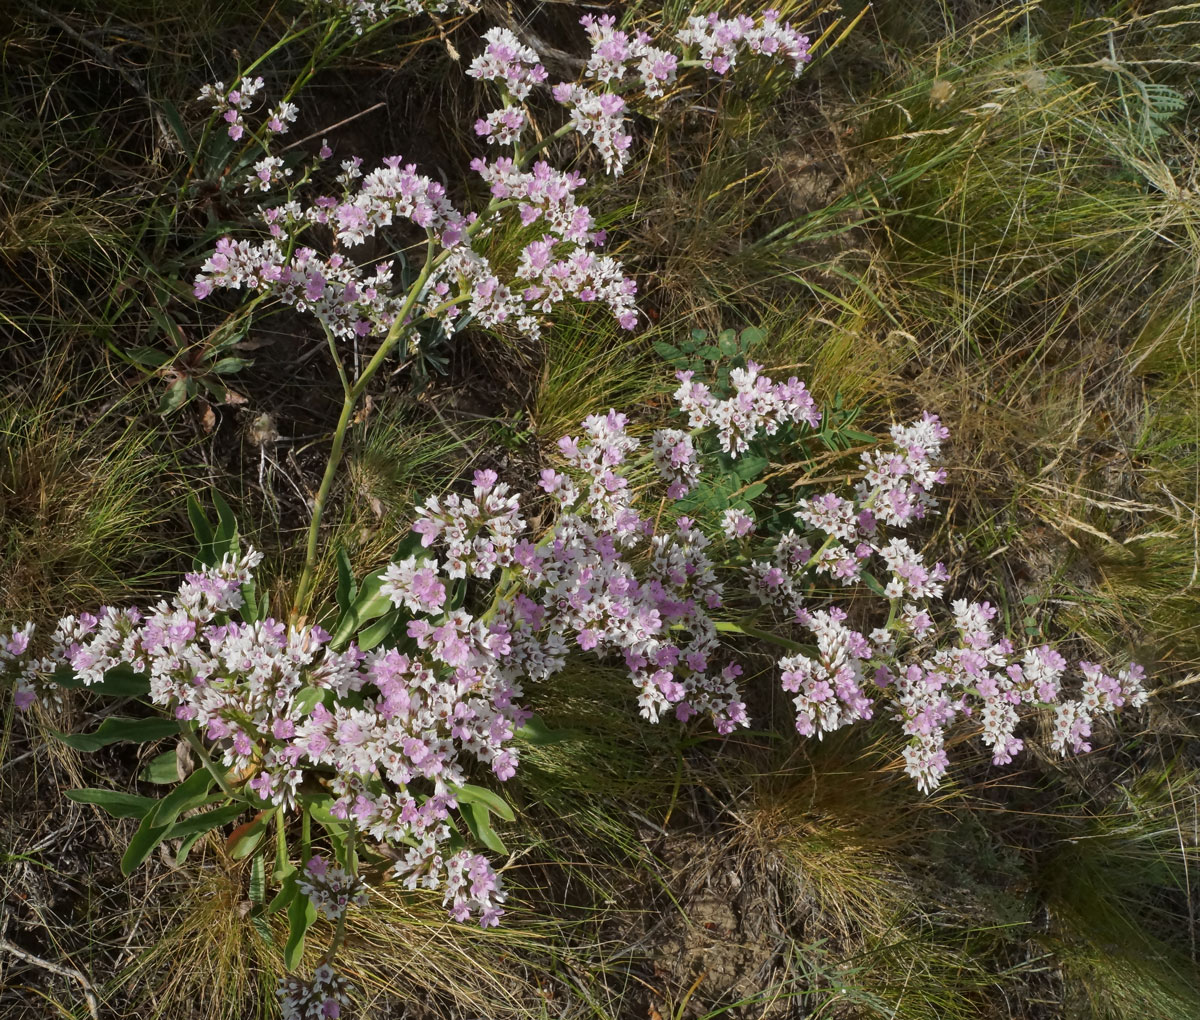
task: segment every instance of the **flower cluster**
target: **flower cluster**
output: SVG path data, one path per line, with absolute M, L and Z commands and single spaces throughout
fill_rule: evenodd
M 700 466 L 697 453 L 690 434 L 677 429 L 658 429 L 653 436 L 651 449 L 654 463 L 660 475 L 668 484 L 667 494 L 669 499 L 681 499 L 698 483 L 700 475 Z
M 495 27 L 485 32 L 483 38 L 487 45 L 482 53 L 473 60 L 466 72 L 468 76 L 480 80 L 500 82 L 504 90 L 514 99 L 520 101 L 528 98 L 534 85 L 544 82 L 548 75 L 537 54 L 533 49 L 521 43 L 510 29 Z
M 649 33 L 639 32 L 632 36 L 616 28 L 613 15 L 594 16 L 585 14 L 579 21 L 587 33 L 592 50 L 586 69 L 586 76 L 607 85 L 624 77 L 627 63 L 635 61 L 646 95 L 651 98 L 660 98 L 664 93 L 664 87 L 675 80 L 679 58 L 670 52 L 654 47 Z
M 102 680 L 106 671 L 122 663 L 149 675 L 151 701 L 198 726 L 235 774 L 248 776 L 247 789 L 266 802 L 294 807 L 303 774 L 314 769 L 329 774 L 329 810 L 378 841 L 414 844 L 427 859 L 450 836 L 449 811 L 457 805 L 455 790 L 466 782 L 464 754 L 488 764 L 500 780 L 514 774 L 518 753 L 509 743 L 529 714 L 519 707 L 520 683 L 499 668 L 509 640 L 504 625 L 487 625 L 460 612 L 435 629 L 414 620 L 409 629 L 420 650 L 412 656 L 387 648 L 364 654 L 352 644 L 340 653 L 329 648 L 329 635 L 318 627 L 287 627 L 269 618 L 255 623 L 215 622 L 216 616 L 234 613 L 244 604 L 241 592 L 261 556 L 252 552 L 188 575 L 171 603 L 162 602 L 150 611 L 104 607 L 95 615 L 61 620 L 44 655 L 31 656 L 32 626 L 22 628 L 3 644 L 5 658 L 17 674 L 17 703 L 26 708 L 40 691 L 53 689 L 53 671 L 67 665 L 86 685 Z M 312 885 L 321 877 L 310 867 Z
M 227 126 L 227 132 L 230 138 L 235 141 L 240 140 L 245 131 L 245 123 L 242 114 L 253 106 L 255 98 L 264 86 L 264 80 L 260 77 L 253 78 L 243 77 L 238 85 L 227 89 L 224 82 L 219 81 L 203 86 L 197 98 L 211 103 L 213 112 L 220 113 Z
M 491 145 L 510 147 L 513 155 L 475 159 L 470 166 L 490 188 L 491 201 L 480 214 L 455 210 L 442 187 L 396 155 L 365 175 L 356 157 L 342 162 L 341 194 L 319 195 L 306 205 L 293 196 L 292 169 L 267 150 L 246 179 L 245 190 L 259 194 L 286 187 L 286 198 L 258 211 L 270 239 L 260 243 L 223 237 L 195 279 L 195 296 L 205 298 L 216 288 L 266 290 L 286 304 L 315 315 L 335 337 L 394 336 L 397 329 L 409 326 L 408 343 L 415 350 L 418 323 L 431 319 L 451 333 L 465 314 L 487 328 L 509 323 L 531 337 L 539 332 L 543 318 L 566 300 L 604 303 L 624 329 L 636 326 L 635 286 L 616 259 L 597 252 L 605 239 L 588 208 L 574 198 L 585 179 L 522 156 L 521 139 L 530 120 L 522 104 L 549 77 L 537 54 L 510 29 L 495 27 L 484 33 L 484 50 L 470 62 L 468 76 L 498 84 L 503 104 L 476 120 L 475 131 Z M 626 129 L 627 101 L 619 92 L 632 82 L 651 99 L 663 98 L 681 66 L 678 55 L 655 46 L 649 34 L 619 31 L 612 15 L 581 18 L 592 49 L 582 81 L 555 83 L 550 93 L 569 113 L 568 127 L 594 146 L 609 174 L 620 174 L 629 160 L 633 135 Z M 769 10 L 759 19 L 693 19 L 674 41 L 684 45 L 698 44 L 708 66 L 724 74 L 740 47 L 769 56 L 790 58 L 798 70 L 807 58 L 807 40 Z M 406 293 L 410 278 L 395 281 L 393 261 L 362 262 L 347 255 L 387 228 L 401 245 L 427 240 L 426 269 L 420 290 Z M 539 225 L 543 233 L 524 244 L 511 275 L 502 273 L 480 249 L 509 206 L 515 206 L 522 227 Z M 228 123 L 231 137 L 240 138 L 246 128 L 242 116 L 262 89 L 262 79 L 244 78 L 238 88 L 228 90 L 219 82 L 200 93 Z M 446 9 L 447 3 L 326 0 L 348 13 L 357 30 L 394 12 Z M 263 133 L 264 145 L 297 117 L 296 106 L 285 101 L 268 113 Z M 322 256 L 303 236 L 315 226 L 330 230 L 336 251 Z
M 360 35 L 371 25 L 384 21 L 394 15 L 413 17 L 422 13 L 431 14 L 458 13 L 469 8 L 468 0 L 321 0 L 324 4 L 347 17 L 356 34 Z
M 941 562 L 928 565 L 905 537 L 895 534 L 937 509 L 931 488 L 945 479 L 937 463 L 948 432 L 933 414 L 892 430 L 891 445 L 861 456 L 862 479 L 849 494 L 829 492 L 802 498 L 793 513 L 806 530 L 758 535 L 749 508 L 730 507 L 721 518 L 725 540 L 742 543 L 750 565 L 719 573 L 709 538 L 688 515 L 642 516 L 629 474 L 638 445 L 625 416 L 612 411 L 585 419 L 582 433 L 559 440 L 562 469 L 543 469 L 539 485 L 559 507 L 558 521 L 536 544 L 528 534 L 517 496 L 491 471 L 476 471 L 471 494 L 426 500 L 414 525 L 424 553 L 392 564 L 382 575 L 381 593 L 409 615 L 406 631 L 416 650 L 331 651 L 320 628 L 287 628 L 272 621 L 214 624 L 214 616 L 238 609 L 255 554 L 188 576 L 172 604 L 61 620 L 47 657 L 31 657 L 31 627 L 15 629 L 0 653 L 18 672 L 18 702 L 27 705 L 41 675 L 63 661 L 89 684 L 121 661 L 150 674 L 151 697 L 220 742 L 226 764 L 255 773 L 248 786 L 266 801 L 290 805 L 304 769 L 329 767 L 333 812 L 379 840 L 407 842 L 412 848 L 402 868 L 412 882 L 465 884 L 463 868 L 438 853 L 463 775 L 463 754 L 486 763 L 501 781 L 515 773 L 518 752 L 509 743 L 526 715 L 517 705 L 526 681 L 542 681 L 562 669 L 572 649 L 624 662 L 645 718 L 709 716 L 720 733 L 749 723 L 737 681 L 742 665 L 727 658 L 720 637 L 740 597 L 728 593 L 729 578 L 774 616 L 790 652 L 779 660 L 781 684 L 794 701 L 798 732 L 817 736 L 881 714 L 898 722 L 908 738 L 905 768 L 923 790 L 935 789 L 946 771 L 945 732 L 958 719 L 975 719 L 997 765 L 1007 763 L 1023 746 L 1015 733 L 1022 706 L 1055 706 L 1054 748 L 1084 751 L 1098 713 L 1144 702 L 1143 670 L 1132 665 L 1113 676 L 1085 661 L 1079 697 L 1065 697 L 1065 658 L 1047 646 L 1021 651 L 992 631 L 996 610 L 986 602 L 953 601 L 949 626 L 934 624 L 949 572 Z M 775 383 L 754 364 L 730 373 L 734 395 L 721 401 L 688 373 L 680 373 L 679 405 L 698 431 L 711 427 L 721 448 L 734 455 L 789 421 L 814 427 L 820 418 L 802 382 Z M 698 480 L 694 435 L 660 429 L 648 454 L 676 499 Z M 842 608 L 824 602 L 825 578 L 844 585 L 867 583 L 888 602 L 887 620 L 855 629 Z M 447 599 L 451 582 L 490 580 L 503 572 L 490 607 L 479 617 Z M 450 895 L 456 913 L 496 892 L 472 864 L 471 896 Z M 425 784 L 429 795 L 410 793 L 411 784 Z
M 349 1003 L 350 984 L 342 976 L 336 973 L 330 964 L 324 963 L 317 967 L 311 981 L 306 982 L 295 976 L 290 975 L 282 979 L 278 990 L 283 1020 L 334 1020 L 341 1016 L 342 1007 Z
M 489 234 L 501 213 L 494 209 L 485 220 L 457 211 L 442 186 L 397 156 L 385 159 L 382 166 L 364 175 L 357 160 L 344 161 L 340 195 L 321 195 L 307 205 L 291 199 L 258 212 L 270 238 L 260 243 L 223 237 L 195 279 L 194 295 L 204 299 L 216 288 L 266 290 L 286 304 L 315 315 L 335 337 L 385 336 L 409 306 L 406 325 L 423 318 L 438 320 L 451 329 L 465 310 L 486 327 L 512 321 L 526 334 L 537 334 L 542 317 L 567 299 L 606 304 L 624 328 L 637 324 L 633 301 L 637 288 L 615 259 L 595 253 L 605 238 L 587 207 L 577 203 L 573 194 L 586 182 L 578 174 L 560 172 L 541 160 L 528 171 L 519 169 L 511 158 L 473 161 L 472 167 L 490 187 L 494 204 L 515 203 L 522 226 L 542 225 L 544 233 L 524 246 L 511 279 L 505 281 L 474 243 Z M 363 246 L 383 230 L 403 230 L 405 224 L 426 236 L 432 256 L 422 291 L 409 296 L 393 287 L 394 262 L 360 263 L 342 252 Z M 247 191 L 267 191 L 292 176 L 279 157 L 266 156 L 247 179 Z M 510 140 L 524 117 L 513 109 L 481 122 L 481 129 Z M 325 257 L 301 240 L 314 226 L 330 230 L 338 250 Z
M 763 12 L 756 23 L 754 19 L 744 15 L 726 19 L 714 12 L 705 16 L 697 15 L 689 18 L 686 27 L 677 34 L 677 41 L 686 46 L 696 46 L 706 67 L 720 75 L 726 74 L 736 64 L 741 48 L 751 53 L 791 60 L 795 74 L 799 75 L 810 60 L 809 37 L 802 34 L 789 23 L 779 21 L 779 11 L 771 9 Z
M 1055 749 L 1085 750 L 1092 720 L 1100 712 L 1144 702 L 1143 671 L 1134 665 L 1112 677 L 1086 661 L 1081 696 L 1063 701 L 1065 659 L 1047 646 L 1020 652 L 990 629 L 996 611 L 987 603 L 953 602 L 950 627 L 933 622 L 949 573 L 943 563 L 927 564 L 906 538 L 896 534 L 936 510 L 932 489 L 946 478 L 937 463 L 948 432 L 935 415 L 926 414 L 915 422 L 891 428 L 891 444 L 861 456 L 862 479 L 850 493 L 829 492 L 802 498 L 792 511 L 805 530 L 757 537 L 754 517 L 747 508 L 729 507 L 720 520 L 726 540 L 748 543 L 750 565 L 739 570 L 746 593 L 776 613 L 782 640 L 796 650 L 778 660 L 781 686 L 793 699 L 797 732 L 817 736 L 882 714 L 897 721 L 910 741 L 904 752 L 906 770 L 924 791 L 935 789 L 946 771 L 945 732 L 958 719 L 975 719 L 996 764 L 1008 763 L 1023 745 L 1015 734 L 1021 707 L 1056 706 Z M 435 613 L 445 595 L 439 577 L 488 579 L 500 565 L 508 581 L 493 606 L 493 628 L 504 628 L 503 664 L 531 679 L 544 679 L 564 665 L 567 648 L 625 661 L 642 716 L 654 721 L 670 710 L 681 721 L 703 712 L 721 733 L 749 723 L 737 682 L 742 666 L 722 659 L 718 614 L 735 606 L 708 550 L 712 542 L 687 515 L 656 522 L 639 514 L 627 467 L 638 445 L 623 414 L 589 416 L 581 437 L 567 436 L 558 443 L 565 469 L 544 468 L 539 485 L 559 507 L 558 523 L 535 545 L 525 536 L 517 500 L 489 474 L 476 476 L 475 499 L 427 503 L 415 528 L 432 557 L 389 567 L 389 593 L 397 606 Z M 820 419 L 810 394 L 796 378 L 777 384 L 752 363 L 729 374 L 734 394 L 722 401 L 689 373 L 680 373 L 679 405 L 697 431 L 712 427 L 723 451 L 734 456 L 787 422 L 815 427 Z M 695 435 L 669 429 L 656 431 L 649 453 L 672 498 L 680 498 L 699 480 Z M 815 601 L 827 579 L 844 586 L 869 582 L 888 603 L 887 619 L 873 628 L 854 628 L 842 607 Z M 418 633 L 434 633 L 429 624 L 416 624 Z
M 213 112 L 220 113 L 227 126 L 227 133 L 232 140 L 239 141 L 247 128 L 242 114 L 254 106 L 255 99 L 264 87 L 263 77 L 243 77 L 238 85 L 228 89 L 221 81 L 203 86 L 197 98 L 211 103 Z M 265 133 L 276 135 L 286 133 L 297 118 L 298 108 L 292 102 L 282 101 L 267 112 L 262 128 Z
M 816 427 L 820 420 L 820 412 L 803 382 L 794 377 L 778 384 L 761 374 L 761 366 L 752 361 L 744 368 L 734 368 L 728 374 L 735 393 L 727 399 L 717 400 L 706 383 L 694 381 L 694 371 L 682 371 L 675 373 L 680 385 L 673 396 L 686 413 L 692 428 L 717 427 L 720 441 L 725 452 L 735 456 L 745 451 L 750 441 L 760 433 L 773 437 L 782 424 L 794 422 Z
M 297 886 L 319 913 L 331 921 L 336 921 L 345 914 L 351 903 L 364 907 L 368 900 L 365 884 L 359 876 L 353 876 L 341 868 L 333 867 L 321 856 L 315 856 L 307 862 L 304 873 L 297 880 Z

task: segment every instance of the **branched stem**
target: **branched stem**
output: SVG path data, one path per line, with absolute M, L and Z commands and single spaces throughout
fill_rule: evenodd
M 410 288 L 405 301 L 387 335 L 354 384 L 350 385 L 330 336 L 331 347 L 344 387 L 343 407 L 333 435 L 329 458 L 312 509 L 312 516 L 307 536 L 305 564 L 299 580 L 290 614 L 290 620 L 294 625 L 308 608 L 317 556 L 322 518 L 342 458 L 346 433 L 353 419 L 355 409 L 371 380 L 406 333 L 410 325 L 408 319 L 430 276 L 445 256 L 433 257 L 434 240 L 431 233 L 428 242 L 428 256 L 422 271 Z

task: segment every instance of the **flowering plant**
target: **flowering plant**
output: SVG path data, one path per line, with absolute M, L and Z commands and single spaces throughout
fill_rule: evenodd
M 880 715 L 901 729 L 905 770 L 925 792 L 937 788 L 949 766 L 944 734 L 957 720 L 974 720 L 997 765 L 1019 753 L 1022 711 L 1054 705 L 1054 749 L 1083 752 L 1098 714 L 1146 700 L 1138 665 L 1112 671 L 1081 661 L 1079 694 L 1068 694 L 1065 658 L 1047 645 L 1020 650 L 993 629 L 996 611 L 988 602 L 942 601 L 950 571 L 927 560 L 904 533 L 936 511 L 946 430 L 933 414 L 890 429 L 890 442 L 862 453 L 855 485 L 794 495 L 765 473 L 769 463 L 811 455 L 814 441 L 834 445 L 829 421 L 801 380 L 774 380 L 746 354 L 755 337 L 719 337 L 715 353 L 677 367 L 676 422 L 643 440 L 617 410 L 586 418 L 532 485 L 518 491 L 489 471 L 476 471 L 465 490 L 421 503 L 410 535 L 385 568 L 358 582 L 341 554 L 335 608 L 313 610 L 312 587 L 323 510 L 333 485 L 347 428 L 370 381 L 400 342 L 417 352 L 431 328 L 449 334 L 467 319 L 533 332 L 562 301 L 602 302 L 625 328 L 635 326 L 634 285 L 614 258 L 599 253 L 604 233 L 577 196 L 585 180 L 540 158 L 550 141 L 574 132 L 595 148 L 608 173 L 621 173 L 630 159 L 625 92 L 663 100 L 687 66 L 723 74 L 752 56 L 786 61 L 797 73 L 809 58 L 808 40 L 770 10 L 757 19 L 693 18 L 661 48 L 648 35 L 620 32 L 611 17 L 582 19 L 592 48 L 582 79 L 550 88 L 571 119 L 545 141 L 526 148 L 527 98 L 549 78 L 536 53 L 506 29 L 492 29 L 467 74 L 496 83 L 503 103 L 476 123 L 476 134 L 512 154 L 471 164 L 492 196 L 481 212 L 460 212 L 442 186 L 396 156 L 365 175 L 356 159 L 343 161 L 338 194 L 297 198 L 332 153 L 326 145 L 306 168 L 269 153 L 246 175 L 246 192 L 265 195 L 263 241 L 222 239 L 194 282 L 197 296 L 244 287 L 314 314 L 323 325 L 345 399 L 308 531 L 306 558 L 286 619 L 272 619 L 252 577 L 261 555 L 241 546 L 233 512 L 217 497 L 215 525 L 194 499 L 188 504 L 200 554 L 173 597 L 147 609 L 110 607 L 61 619 L 44 640 L 28 622 L 0 641 L 0 662 L 12 676 L 19 709 L 71 687 L 147 699 L 168 718 L 107 719 L 92 733 L 62 737 L 78 749 L 177 736 L 188 753 L 164 752 L 143 776 L 174 788 L 161 799 L 84 789 L 71 795 L 140 822 L 121 863 L 129 874 L 165 839 L 181 839 L 180 858 L 206 833 L 231 826 L 229 853 L 253 859 L 254 922 L 287 912 L 286 966 L 294 971 L 318 915 L 337 925 L 330 949 L 309 978 L 287 977 L 279 993 L 287 1017 L 337 1017 L 349 991 L 333 967 L 350 905 L 365 903 L 368 882 L 394 877 L 411 889 L 439 890 L 452 918 L 498 925 L 507 895 L 490 859 L 472 847 L 506 853 L 492 820 L 516 817 L 494 788 L 518 772 L 522 741 L 538 737 L 528 701 L 576 654 L 620 661 L 627 671 L 642 718 L 711 726 L 722 736 L 750 723 L 743 658 L 773 647 L 779 686 L 792 699 L 797 733 L 815 737 Z M 257 130 L 247 121 L 264 82 L 246 75 L 232 88 L 218 82 L 203 91 L 230 140 L 279 137 L 298 114 L 288 98 L 266 111 Z M 349 254 L 386 230 L 417 239 L 424 259 L 413 272 L 390 261 L 359 262 Z M 507 216 L 534 232 L 512 267 L 495 266 L 480 241 Z M 338 343 L 377 343 L 367 363 L 352 379 Z M 522 514 L 531 497 L 550 502 L 553 524 L 533 534 Z
M 291 934 L 285 954 L 290 967 L 298 961 L 305 931 L 319 912 L 343 925 L 345 907 L 361 898 L 360 854 L 374 875 L 392 874 L 411 888 L 440 888 L 452 917 L 497 924 L 506 894 L 488 859 L 467 849 L 462 832 L 504 854 L 490 816 L 514 817 L 502 797 L 468 781 L 475 762 L 503 783 L 518 769 L 526 698 L 580 652 L 624 662 L 645 720 L 707 718 L 720 735 L 750 724 L 738 653 L 776 647 L 778 683 L 792 699 L 798 734 L 816 736 L 882 715 L 905 734 L 904 769 L 924 792 L 937 788 L 948 768 L 945 731 L 959 719 L 975 720 L 996 764 L 1008 764 L 1024 745 L 1016 731 L 1024 710 L 1054 706 L 1053 749 L 1085 752 L 1096 715 L 1147 699 L 1137 664 L 1111 672 L 1084 660 L 1079 694 L 1068 695 L 1065 658 L 1047 645 L 1021 649 L 993 630 L 994 606 L 958 599 L 940 610 L 949 572 L 941 562 L 929 564 L 903 533 L 936 511 L 945 428 L 932 414 L 890 429 L 890 442 L 862 453 L 854 487 L 783 498 L 764 481 L 750 481 L 707 528 L 689 513 L 712 507 L 704 486 L 732 466 L 752 464 L 747 481 L 761 473 L 769 455 L 792 454 L 820 436 L 821 412 L 802 381 L 774 381 L 749 359 L 728 373 L 728 390 L 681 369 L 674 399 L 689 428 L 657 428 L 644 456 L 624 414 L 593 415 L 558 443 L 559 463 L 542 471 L 537 486 L 558 510 L 554 524 L 542 536 L 529 533 L 518 495 L 492 471 L 475 471 L 469 491 L 420 504 L 412 532 L 385 570 L 356 585 L 342 557 L 337 615 L 324 627 L 266 618 L 252 587 L 258 553 L 237 553 L 236 526 L 224 505 L 216 530 L 192 504 L 203 557 L 170 603 L 64 618 L 37 655 L 31 623 L 13 631 L 0 650 L 16 672 L 19 707 L 66 682 L 141 694 L 168 710 L 173 720 L 107 721 L 92 735 L 67 739 L 86 749 L 115 739 L 150 739 L 178 730 L 204 764 L 163 800 L 136 805 L 103 791 L 82 791 L 93 802 L 143 818 L 122 864 L 127 873 L 167 836 L 190 838 L 254 812 L 229 838 L 235 854 L 251 854 L 270 827 L 276 831 L 275 898 L 260 913 L 287 909 Z M 284 1003 L 337 1003 L 345 988 L 330 967 L 332 950 L 310 983 L 285 982 Z M 310 822 L 322 827 L 338 858 L 337 868 L 311 858 Z M 298 813 L 306 820 L 298 852 L 307 870 L 294 866 L 287 818 Z M 878 596 L 877 611 L 862 596 L 841 606 L 839 593 Z

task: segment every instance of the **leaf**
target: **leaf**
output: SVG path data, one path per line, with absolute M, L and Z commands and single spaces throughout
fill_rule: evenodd
M 524 725 L 515 731 L 515 736 L 520 739 L 534 746 L 540 746 L 562 742 L 572 738 L 572 734 L 564 730 L 551 730 L 538 715 L 532 715 Z
M 214 535 L 213 529 L 197 499 L 192 493 L 187 496 L 187 511 L 199 549 L 198 557 L 201 562 L 211 566 L 215 565 L 211 558 Z
M 882 597 L 886 597 L 884 586 L 869 572 L 863 570 L 862 576 L 869 589 L 876 594 Z
M 284 881 L 279 891 L 265 908 L 264 914 L 268 916 L 277 912 L 287 906 L 298 892 L 293 876 L 288 876 Z
M 455 788 L 455 795 L 460 803 L 474 803 L 483 804 L 491 811 L 510 822 L 515 821 L 515 813 L 506 800 L 498 794 L 484 787 L 469 784 L 465 784 Z
M 712 362 L 719 361 L 722 356 L 722 351 L 718 346 L 711 345 L 700 348 L 699 355 L 706 360 Z
M 394 607 L 390 597 L 381 594 L 380 590 L 384 582 L 381 574 L 371 574 L 363 581 L 358 593 L 349 610 L 341 614 L 335 626 L 330 644 L 334 650 L 341 650 L 346 646 L 354 635 L 367 623 L 389 612 Z
M 105 672 L 103 681 L 91 685 L 86 684 L 68 667 L 62 667 L 54 673 L 54 681 L 59 686 L 70 689 L 87 689 L 98 693 L 116 697 L 139 697 L 149 693 L 149 680 L 147 676 L 136 672 L 126 664 L 120 664 Z
M 260 610 L 255 581 L 252 579 L 241 587 L 241 592 L 243 599 L 243 605 L 240 614 L 244 622 L 252 624 L 257 622 L 264 614 Z
M 492 827 L 490 821 L 490 814 L 486 805 L 469 800 L 461 813 L 475 839 L 494 852 L 501 854 L 506 854 L 507 850 L 504 844 Z
M 212 489 L 212 498 L 218 514 L 219 523 L 214 538 L 214 554 L 219 562 L 226 552 L 236 553 L 237 547 L 238 528 L 236 518 L 232 510 L 218 490 Z
M 397 608 L 386 614 L 377 621 L 360 631 L 356 638 L 356 643 L 361 650 L 368 651 L 375 647 L 388 637 L 396 625 L 402 618 L 401 611 Z
M 299 690 L 293 699 L 292 712 L 299 716 L 307 716 L 322 699 L 326 689 L 309 686 L 305 686 Z
M 172 356 L 155 348 L 147 347 L 135 347 L 125 352 L 128 357 L 139 365 L 152 369 L 157 369 L 172 361 Z
M 178 755 L 177 750 L 171 750 L 155 756 L 139 774 L 139 780 L 149 783 L 162 785 L 173 784 L 180 781 Z
M 185 861 L 191 850 L 203 837 L 204 832 L 197 832 L 185 838 L 175 856 L 175 861 L 177 866 L 181 866 Z
M 357 586 L 355 582 L 349 557 L 344 548 L 339 547 L 336 554 L 338 573 L 338 585 L 336 595 L 336 601 L 340 611 L 344 613 L 349 610 L 357 593 Z
M 743 500 L 750 501 L 755 499 L 763 493 L 766 489 L 766 483 L 762 482 L 756 482 L 747 488 L 742 494 Z
M 317 912 L 307 897 L 298 891 L 288 905 L 289 935 L 284 950 L 284 962 L 288 971 L 297 969 L 303 955 L 305 934 L 316 918 Z
M 196 771 L 166 796 L 159 800 L 156 809 L 146 818 L 156 825 L 170 826 L 184 812 L 203 805 L 214 782 L 213 776 L 205 767 Z
M 158 105 L 179 146 L 192 163 L 196 163 L 196 155 L 194 142 L 187 130 L 176 106 L 169 101 L 161 101 Z
M 653 346 L 654 350 L 665 360 L 672 363 L 683 360 L 684 356 L 683 352 L 678 348 L 668 343 L 661 341 L 654 341 Z
M 226 840 L 226 847 L 231 856 L 235 859 L 242 859 L 252 853 L 265 834 L 270 819 L 274 812 L 273 810 L 263 810 L 258 813 L 255 818 L 241 825 L 233 831 Z
M 245 368 L 253 365 L 253 360 L 230 356 L 221 359 L 212 366 L 211 371 L 215 374 L 222 375 L 233 374 Z
M 763 473 L 770 464 L 767 458 L 753 454 L 748 454 L 738 459 L 733 468 L 733 472 L 737 479 L 746 482 L 753 480 Z
M 739 349 L 737 335 L 734 330 L 730 329 L 721 332 L 718 337 L 718 345 L 722 354 L 728 357 L 734 357 L 739 353 Z
M 90 804 L 100 807 L 115 818 L 142 818 L 158 803 L 155 798 L 102 789 L 87 788 L 66 790 L 66 796 L 77 803 Z
M 177 410 L 185 403 L 189 396 L 188 387 L 188 380 L 184 378 L 179 378 L 169 387 L 160 400 L 159 407 L 159 414 L 165 416 Z
M 272 946 L 276 945 L 270 926 L 266 920 L 262 913 L 262 906 L 255 908 L 251 915 L 251 923 L 255 931 L 266 944 Z
M 157 718 L 134 719 L 111 717 L 104 720 L 96 730 L 88 734 L 55 734 L 62 742 L 77 750 L 89 753 L 115 742 L 127 741 L 139 743 L 161 739 L 179 732 L 178 724 L 172 720 Z
M 748 351 L 751 347 L 761 343 L 766 339 L 766 335 L 765 331 L 757 327 L 748 327 L 743 329 L 740 335 L 740 340 L 741 346 L 744 351 Z
M 197 836 L 232 823 L 247 810 L 246 804 L 236 803 L 203 812 L 183 820 L 177 821 L 171 826 L 170 838 Z
M 169 830 L 170 825 L 155 825 L 152 820 L 153 810 L 144 817 L 121 860 L 120 867 L 123 875 L 129 877 L 163 839 Z
M 263 854 L 258 854 L 252 862 L 249 889 L 249 898 L 253 904 L 263 904 L 265 900 L 265 860 Z

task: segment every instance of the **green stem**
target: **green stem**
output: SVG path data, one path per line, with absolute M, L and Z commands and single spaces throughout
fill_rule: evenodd
M 180 721 L 180 732 L 202 763 L 204 768 L 211 774 L 224 794 L 232 799 L 241 799 L 237 793 L 229 784 L 223 772 L 212 759 L 203 743 L 188 721 Z
M 328 461 L 313 505 L 312 516 L 307 536 L 305 562 L 297 587 L 289 619 L 294 624 L 309 607 L 313 577 L 317 559 L 321 521 L 342 458 L 346 433 L 353 419 L 355 408 L 370 382 L 406 332 L 406 321 L 431 274 L 442 259 L 432 257 L 434 240 L 431 234 L 428 241 L 429 252 L 424 268 L 409 290 L 404 303 L 385 339 L 353 385 L 349 385 L 346 375 L 341 371 L 344 389 L 343 406 L 334 432 Z M 341 368 L 334 346 L 335 363 Z
M 720 633 L 738 634 L 758 639 L 792 651 L 810 655 L 817 655 L 819 651 L 812 646 L 793 641 L 772 632 L 761 629 L 746 623 L 737 623 L 730 621 L 714 621 L 714 627 Z

